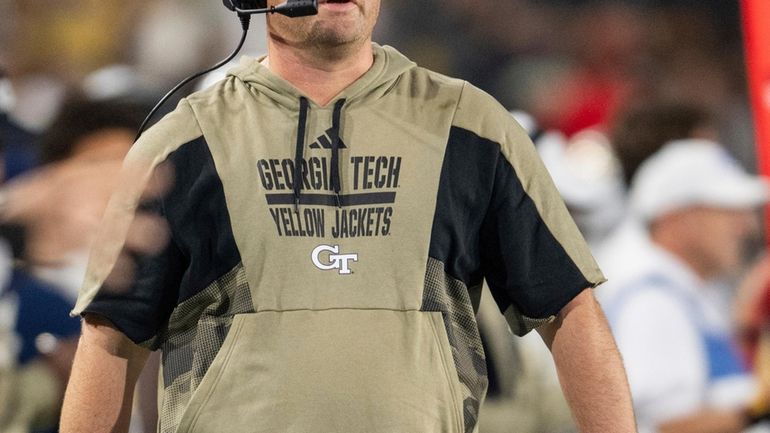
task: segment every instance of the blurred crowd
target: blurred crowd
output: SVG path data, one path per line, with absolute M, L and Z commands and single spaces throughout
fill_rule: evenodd
M 597 291 L 625 361 L 641 432 L 682 433 L 722 433 L 769 430 L 763 424 L 770 413 L 770 264 L 766 254 L 761 211 L 770 199 L 770 183 L 755 175 L 755 151 L 743 61 L 739 3 L 714 0 L 506 0 L 419 0 L 386 0 L 374 40 L 394 46 L 425 67 L 470 81 L 499 99 L 530 134 L 567 205 L 610 281 Z M 79 319 L 69 317 L 107 199 L 116 186 L 116 173 L 147 111 L 175 82 L 218 61 L 233 49 L 241 30 L 236 18 L 216 0 L 64 0 L 54 3 L 37 0 L 0 1 L 0 382 L 0 432 L 55 432 L 59 407 L 79 331 Z M 487 355 L 490 389 L 481 417 L 481 432 L 566 433 L 575 431 L 546 347 L 534 335 L 515 340 L 486 292 L 479 311 L 479 326 Z M 147 367 L 137 398 L 133 433 L 155 431 L 157 362 Z M 256 18 L 243 54 L 258 55 L 265 52 L 264 21 Z M 183 91 L 163 109 L 171 110 Z

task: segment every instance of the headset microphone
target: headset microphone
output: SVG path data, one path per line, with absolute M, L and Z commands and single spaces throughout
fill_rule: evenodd
M 230 10 L 236 12 L 241 22 L 243 33 L 236 49 L 225 59 L 208 69 L 195 74 L 185 79 L 178 84 L 161 99 L 150 112 L 141 125 L 134 141 L 140 137 L 152 117 L 168 98 L 189 82 L 217 69 L 223 66 L 233 59 L 242 48 L 248 32 L 251 15 L 257 14 L 278 13 L 293 18 L 314 15 L 318 13 L 317 0 L 287 0 L 278 5 L 267 7 L 267 0 L 223 0 L 223 4 Z

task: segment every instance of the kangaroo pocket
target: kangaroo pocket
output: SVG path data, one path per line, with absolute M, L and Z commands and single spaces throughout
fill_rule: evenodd
M 192 398 L 180 424 L 179 432 L 401 432 L 407 433 L 462 432 L 461 392 L 441 314 L 434 312 L 342 309 L 319 311 L 265 312 L 235 316 L 232 327 L 224 344 Z

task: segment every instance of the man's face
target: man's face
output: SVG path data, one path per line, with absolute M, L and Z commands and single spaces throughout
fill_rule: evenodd
M 692 232 L 689 237 L 693 254 L 699 257 L 706 269 L 710 269 L 714 276 L 722 276 L 737 273 L 742 263 L 744 249 L 749 238 L 756 233 L 758 226 L 757 215 L 751 210 L 740 210 L 699 207 L 688 211 L 689 226 Z
M 300 18 L 290 18 L 277 14 L 268 15 L 268 30 L 271 37 L 292 46 L 303 47 L 321 47 L 332 48 L 369 41 L 379 13 L 380 0 L 318 0 L 318 15 Z M 269 0 L 268 5 L 278 5 L 283 0 Z

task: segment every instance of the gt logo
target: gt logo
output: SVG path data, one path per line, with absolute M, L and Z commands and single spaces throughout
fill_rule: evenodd
M 351 274 L 352 272 L 349 267 L 349 261 L 357 262 L 358 258 L 358 254 L 339 254 L 339 246 L 320 245 L 314 249 L 311 255 L 312 262 L 318 269 L 327 270 L 338 269 L 340 275 L 344 275 Z M 322 252 L 329 252 L 328 259 L 328 264 L 321 261 L 320 257 Z

